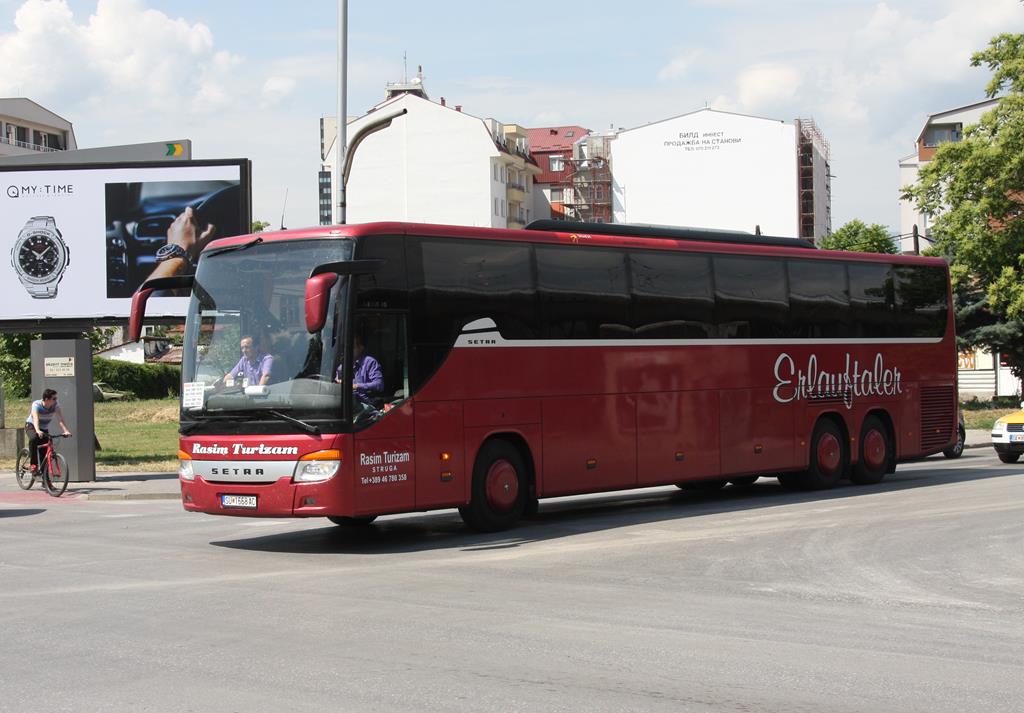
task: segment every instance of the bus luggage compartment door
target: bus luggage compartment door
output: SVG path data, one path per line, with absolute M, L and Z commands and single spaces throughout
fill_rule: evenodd
M 745 473 L 771 474 L 778 470 L 783 470 L 794 467 L 798 463 L 794 440 L 794 421 L 796 409 L 789 404 L 781 404 L 774 400 L 769 389 L 740 389 L 721 392 L 720 411 L 720 422 L 722 475 Z
M 637 428 L 636 423 L 637 399 L 634 394 L 547 398 L 542 405 L 543 431 L 543 495 L 579 493 L 634 486 L 637 482 L 636 461 Z

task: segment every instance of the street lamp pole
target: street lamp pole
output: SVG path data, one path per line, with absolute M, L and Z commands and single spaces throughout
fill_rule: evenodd
M 339 0 L 338 13 L 338 98 L 337 121 L 336 154 L 332 182 L 336 192 L 336 201 L 335 223 L 340 224 L 346 224 L 346 199 L 344 170 L 347 148 L 347 7 L 347 0 Z

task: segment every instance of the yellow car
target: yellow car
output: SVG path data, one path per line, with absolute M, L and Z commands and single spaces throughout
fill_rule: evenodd
M 1024 451 L 1024 401 L 1021 405 L 1022 410 L 1012 413 L 1000 418 L 995 422 L 991 434 L 993 445 L 1000 460 L 1005 463 L 1016 463 Z

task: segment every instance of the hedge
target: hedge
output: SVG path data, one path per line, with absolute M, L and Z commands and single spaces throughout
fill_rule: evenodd
M 28 396 L 31 386 L 31 377 L 30 360 L 26 358 L 18 358 L 4 355 L 0 355 L 0 378 L 2 376 L 4 392 L 8 398 L 19 398 Z
M 100 358 L 93 358 L 93 380 L 104 382 L 116 390 L 132 392 L 137 398 L 152 399 L 178 395 L 180 388 L 180 367 L 166 364 L 140 364 Z
M 178 395 L 180 387 L 180 367 L 175 365 L 157 364 L 140 364 L 100 358 L 93 358 L 93 381 L 103 381 L 115 390 L 132 392 L 138 399 L 162 398 Z M 8 398 L 23 398 L 28 396 L 31 388 L 31 368 L 29 359 L 20 359 L 0 355 L 0 374 L 3 378 L 4 391 Z

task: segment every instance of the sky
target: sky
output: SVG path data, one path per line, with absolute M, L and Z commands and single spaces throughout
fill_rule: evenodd
M 813 118 L 831 145 L 833 227 L 856 218 L 898 231 L 898 160 L 910 153 L 928 115 L 983 100 L 989 70 L 970 67 L 970 56 L 1000 32 L 1024 32 L 1024 4 L 1019 0 L 716 0 L 547 3 L 502 4 L 463 0 L 427 2 L 349 0 L 348 114 L 360 115 L 384 98 L 384 84 L 413 76 L 421 65 L 430 98 L 461 105 L 467 114 L 532 127 L 575 123 L 594 130 L 635 127 L 706 107 L 783 120 Z M 26 96 L 72 122 L 80 148 L 180 139 L 193 140 L 193 159 L 249 157 L 253 162 L 253 218 L 294 228 L 318 223 L 319 117 L 335 115 L 337 103 L 337 0 L 261 3 L 250 0 L 0 0 L 0 97 Z

